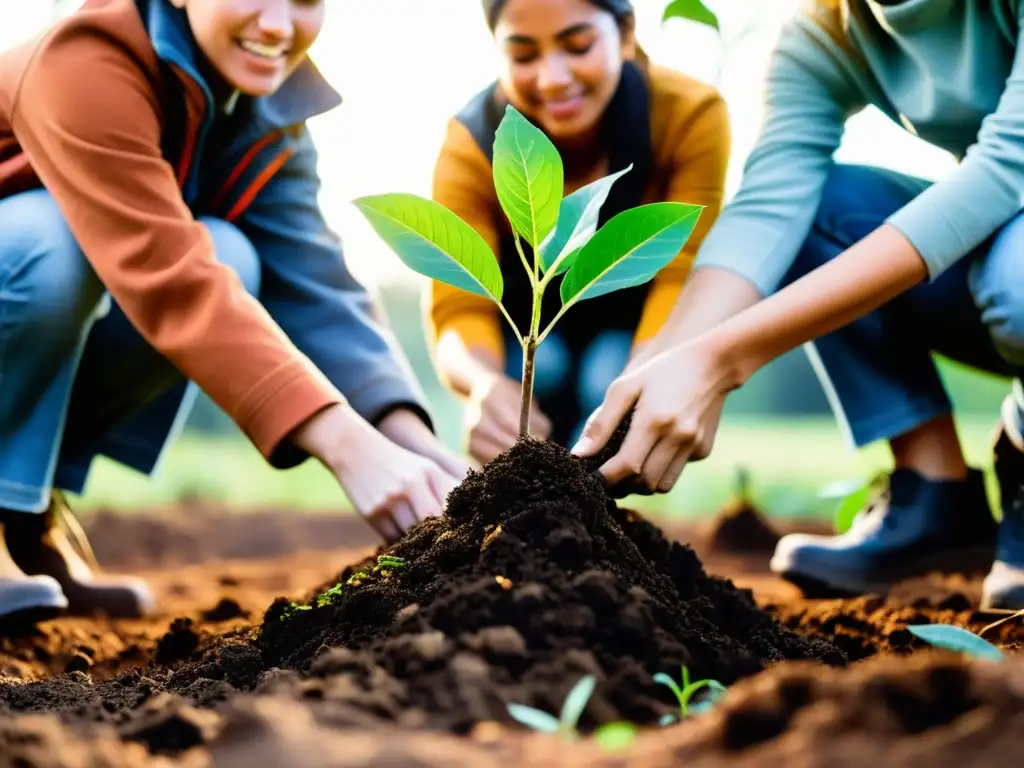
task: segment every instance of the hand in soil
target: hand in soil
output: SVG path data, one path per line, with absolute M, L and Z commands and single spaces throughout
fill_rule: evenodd
M 576 456 L 587 457 L 598 453 L 613 435 L 622 420 L 632 411 L 631 424 L 620 449 L 598 469 L 609 486 L 627 485 L 643 491 L 665 493 L 673 488 L 687 463 L 706 458 L 712 449 L 726 395 L 730 389 L 728 371 L 722 360 L 698 340 L 662 352 L 622 374 L 609 388 L 604 402 L 591 416 L 579 441 L 572 451 Z
M 522 384 L 513 378 L 500 374 L 495 374 L 484 379 L 472 388 L 465 413 L 465 424 L 468 435 L 468 451 L 473 458 L 484 465 L 511 448 L 518 438 L 520 410 L 522 399 Z M 535 398 L 531 407 L 530 434 L 538 439 L 548 439 L 552 429 L 551 420 L 537 407 Z
M 446 472 L 435 462 L 397 445 L 359 416 L 345 404 L 325 409 L 304 423 L 294 434 L 295 443 L 320 460 L 333 473 L 356 510 L 387 543 L 394 542 L 418 522 L 442 513 L 447 495 L 462 480 Z

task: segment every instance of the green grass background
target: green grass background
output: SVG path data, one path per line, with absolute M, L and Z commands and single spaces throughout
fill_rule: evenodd
M 738 468 L 748 470 L 753 498 L 774 515 L 830 515 L 837 502 L 817 498 L 823 487 L 832 482 L 865 477 L 892 464 L 884 443 L 856 452 L 849 450 L 832 420 L 820 418 L 775 420 L 760 418 L 748 421 L 733 420 L 722 427 L 712 457 L 689 466 L 673 493 L 655 497 L 634 497 L 630 503 L 641 509 L 674 516 L 695 516 L 709 513 L 729 499 L 735 488 Z M 348 505 L 332 476 L 311 460 L 296 469 L 281 471 L 270 469 L 250 444 L 238 438 L 184 436 L 169 452 L 163 465 L 152 479 L 100 458 L 83 497 L 76 506 L 83 511 L 100 507 L 130 509 L 172 504 L 184 496 L 196 495 L 230 505 L 238 510 L 283 506 L 306 510 L 336 511 Z M 969 460 L 980 466 L 988 465 L 993 420 L 973 418 L 962 421 L 959 426 Z

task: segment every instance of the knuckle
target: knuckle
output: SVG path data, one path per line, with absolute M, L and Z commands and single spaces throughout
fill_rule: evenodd
M 682 418 L 673 418 L 668 426 L 671 434 L 675 439 L 681 442 L 690 442 L 696 439 L 700 427 L 692 419 Z

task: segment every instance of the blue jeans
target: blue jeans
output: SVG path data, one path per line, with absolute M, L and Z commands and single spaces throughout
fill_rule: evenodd
M 45 190 L 34 190 L 0 200 L 0 509 L 37 513 L 46 509 L 52 487 L 81 493 L 93 458 L 101 454 L 146 474 L 155 470 L 164 449 L 181 428 L 199 391 L 141 337 L 109 296 L 79 248 L 58 207 Z M 218 260 L 233 269 L 251 294 L 258 295 L 262 268 L 255 249 L 238 229 L 222 220 L 202 219 L 213 240 Z
M 952 406 L 931 356 L 934 352 L 977 369 L 1006 377 L 1018 377 L 1024 364 L 1024 216 L 1018 215 L 988 240 L 933 281 L 923 283 L 870 314 L 806 346 L 807 350 L 846 437 L 857 446 L 902 435 L 937 417 L 951 412 Z M 837 164 L 830 175 L 810 234 L 785 280 L 787 284 L 829 261 L 885 222 L 886 218 L 926 189 L 930 183 L 883 169 Z

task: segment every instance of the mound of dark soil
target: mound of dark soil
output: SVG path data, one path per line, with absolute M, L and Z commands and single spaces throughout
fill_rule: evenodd
M 261 631 L 216 631 L 187 619 L 175 621 L 155 644 L 154 655 L 146 665 L 105 680 L 93 681 L 88 663 L 48 680 L 25 684 L 0 679 L 0 716 L 34 712 L 60 714 L 65 723 L 103 722 L 121 738 L 144 743 L 152 754 L 173 753 L 210 740 L 210 724 L 189 708 L 230 707 L 242 691 L 311 705 L 330 727 L 389 725 L 467 732 L 477 723 L 508 720 L 507 701 L 558 711 L 568 691 L 584 673 L 595 674 L 600 682 L 580 725 L 585 729 L 617 718 L 648 725 L 675 708 L 669 691 L 653 683 L 652 675 L 663 671 L 678 679 L 683 664 L 694 678 L 712 677 L 728 684 L 787 658 L 845 664 L 845 656 L 827 641 L 806 639 L 785 628 L 756 606 L 751 593 L 706 573 L 691 548 L 669 542 L 654 525 L 616 507 L 593 468 L 556 446 L 529 440 L 469 478 L 450 496 L 447 516 L 424 522 L 386 553 L 401 564 L 376 568 L 377 558 L 344 569 L 341 587 L 299 609 L 280 598 L 267 611 Z
M 780 537 L 766 520 L 758 509 L 746 501 L 738 500 L 724 507 L 711 522 L 705 535 L 706 546 L 712 551 L 723 554 L 773 554 Z
M 597 476 L 562 447 L 525 440 L 479 473 L 472 474 L 450 497 L 446 517 L 426 521 L 387 553 L 408 563 L 373 573 L 374 560 L 343 571 L 341 591 L 297 612 L 280 600 L 268 612 L 258 641 L 268 664 L 312 670 L 315 676 L 354 671 L 340 693 L 335 683 L 303 684 L 307 694 L 345 700 L 385 716 L 458 731 L 484 720 L 507 720 L 504 702 L 513 701 L 555 711 L 579 676 L 592 672 L 602 681 L 589 706 L 590 723 L 620 718 L 649 724 L 671 709 L 671 696 L 651 678 L 661 671 L 678 678 L 683 664 L 695 679 L 709 677 L 728 684 L 783 659 L 814 659 L 838 664 L 846 660 L 832 645 L 790 633 L 757 607 L 750 593 L 706 574 L 691 548 L 668 542 L 654 526 L 616 507 Z

